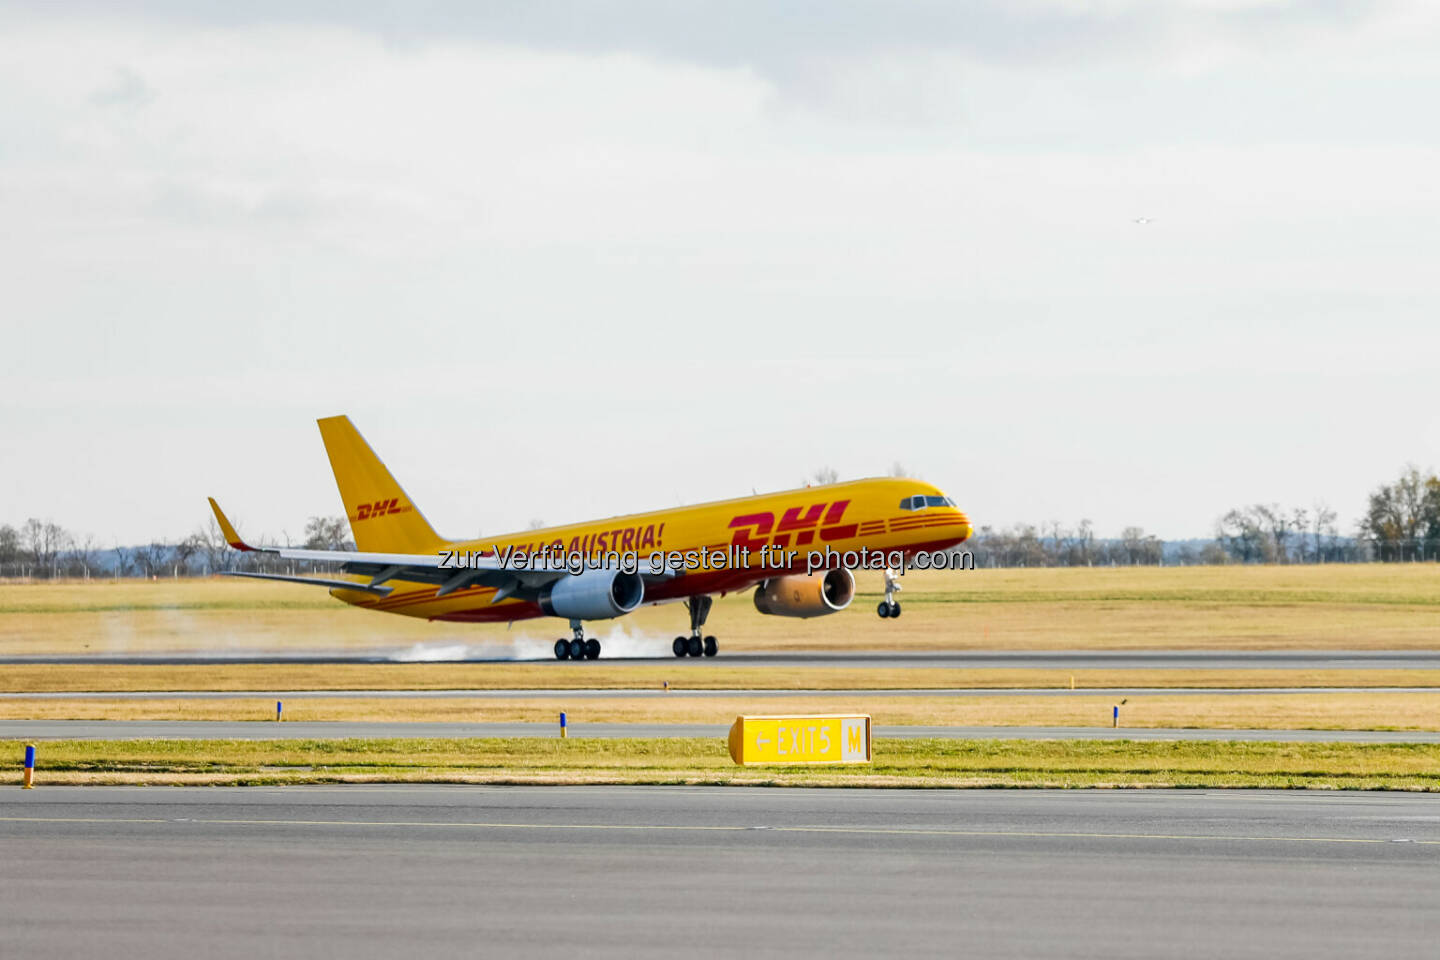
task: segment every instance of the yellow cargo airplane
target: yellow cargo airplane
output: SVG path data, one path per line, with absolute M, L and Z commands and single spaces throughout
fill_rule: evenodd
M 235 575 L 327 586 L 335 598 L 359 607 L 442 621 L 503 622 L 550 616 L 568 619 L 573 637 L 556 640 L 557 659 L 597 659 L 600 641 L 584 637 L 583 622 L 624 616 L 645 603 L 684 602 L 689 611 L 690 635 L 674 638 L 674 656 L 714 656 L 719 648 L 715 636 L 701 636 L 714 596 L 756 587 L 753 603 L 762 614 L 798 617 L 827 615 L 847 608 L 855 594 L 851 567 L 884 558 L 886 594 L 877 611 L 882 618 L 900 616 L 894 567 L 924 556 L 938 556 L 969 538 L 969 519 L 937 488 L 912 479 L 882 478 L 825 485 L 468 541 L 451 541 L 438 536 L 346 416 L 320 418 L 318 422 L 358 551 L 255 547 L 245 544 L 213 498 L 209 502 L 231 548 L 270 553 L 292 560 L 334 564 L 355 581 L 239 571 Z

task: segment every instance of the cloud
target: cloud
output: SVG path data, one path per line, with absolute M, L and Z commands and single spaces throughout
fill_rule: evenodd
M 1216 37 L 1262 45 L 1286 33 L 1318 27 L 1352 27 L 1387 6 L 1375 0 L 1053 0 L 921 0 L 894 4 L 860 0 L 803 0 L 781 3 L 716 0 L 609 0 L 536 3 L 526 0 L 395 2 L 388 0 L 263 0 L 239 4 L 224 0 L 112 0 L 102 3 L 81 1 L 48 6 L 67 15 L 152 19 L 205 26 L 308 25 L 333 26 L 379 35 L 397 43 L 461 39 L 583 53 L 629 53 L 720 67 L 749 66 L 781 78 L 799 61 L 832 62 L 838 59 L 951 52 L 982 61 L 1058 62 L 1124 56 L 1156 57 L 1177 46 Z
M 900 129 L 974 123 L 994 90 L 1052 81 L 1055 72 L 1106 71 L 1130 65 L 1164 72 L 1237 54 L 1260 57 L 1316 36 L 1354 31 L 1396 5 L 1380 0 L 927 0 L 898 4 L 853 0 L 804 0 L 782 3 L 691 0 L 562 0 L 558 2 L 433 0 L 409 4 L 377 0 L 259 0 L 249 3 L 167 0 L 81 1 L 50 6 L 31 17 L 176 26 L 186 29 L 253 32 L 273 28 L 334 30 L 375 39 L 398 51 L 458 44 L 588 57 L 629 56 L 708 69 L 749 71 L 769 84 L 773 109 L 819 115 L 830 120 Z M 108 98 L 144 92 L 128 81 L 111 84 Z M 1091 100 L 1115 95 L 1110 90 L 1077 88 L 1078 95 Z M 989 136 L 991 126 L 981 122 L 977 135 Z
M 974 34 L 938 6 L 909 24 L 841 2 L 831 31 L 814 37 L 797 14 L 767 30 L 753 6 L 717 25 L 718 7 L 690 3 L 686 22 L 646 7 L 602 7 L 624 23 L 545 27 L 558 14 L 503 5 L 484 31 L 468 8 L 300 4 L 296 7 L 67 6 L 63 14 L 0 12 L 0 238 L 6 285 L 0 376 L 12 388 L 0 408 L 14 460 L 37 466 L 10 479 L 26 512 L 136 539 L 204 520 L 203 492 L 243 491 L 238 505 L 273 531 L 333 507 L 334 489 L 310 419 L 343 410 L 357 417 L 442 528 L 519 529 L 536 511 L 555 521 L 770 488 L 831 462 L 847 476 L 883 472 L 897 457 L 943 483 L 988 521 L 1089 514 L 1106 530 L 1129 524 L 1193 533 L 1257 488 L 1216 493 L 1238 462 L 1270 497 L 1361 503 L 1377 463 L 1436 460 L 1424 400 L 1437 346 L 1433 176 L 1440 154 L 1434 125 L 1420 124 L 1437 77 L 1429 30 L 1404 19 L 1335 30 L 1370 8 L 1313 4 L 972 4 Z M 100 491 L 77 457 L 105 466 Z M 1145 479 L 1124 473 L 1143 447 Z M 1335 436 L 1361 448 L 1335 457 Z
M 113 69 L 111 77 L 108 82 L 94 91 L 90 97 L 90 102 L 98 106 L 128 108 L 144 106 L 155 99 L 156 93 L 135 70 L 124 66 L 118 66 Z

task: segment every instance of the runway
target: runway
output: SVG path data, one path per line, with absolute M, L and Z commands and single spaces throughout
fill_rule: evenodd
M 1108 687 L 1070 689 L 1066 687 L 1018 688 L 947 688 L 789 689 L 685 689 L 677 686 L 667 690 L 652 687 L 640 688 L 420 689 L 236 690 L 2 692 L 0 700 L 107 700 L 352 699 L 546 699 L 565 701 L 589 699 L 743 698 L 752 699 L 810 697 L 846 699 L 886 697 L 1056 697 L 1095 696 L 1118 697 L 1161 696 L 1249 696 L 1275 694 L 1376 693 L 1409 693 L 1440 694 L 1440 686 L 1315 687 Z
M 557 737 L 558 719 L 556 723 L 497 722 L 493 723 L 327 721 L 294 722 L 41 720 L 0 720 L 0 741 L 170 739 L 341 739 Z M 1311 730 L 982 726 L 875 726 L 875 735 L 882 738 L 1147 740 L 1390 743 L 1440 744 L 1440 731 Z M 631 738 L 725 738 L 730 724 L 594 723 L 571 721 L 567 730 L 570 737 Z
M 445 786 L 274 788 L 48 788 L 0 793 L 0 843 L 8 854 L 0 882 L 7 955 L 146 958 L 290 956 L 423 957 L 924 956 L 1137 958 L 1170 957 L 1432 957 L 1440 923 L 1434 897 L 1440 858 L 1440 799 L 1413 794 L 1121 791 L 900 791 L 745 788 L 504 788 Z
M 656 657 L 603 658 L 596 663 L 610 665 L 670 665 L 680 669 L 702 670 L 711 666 L 789 666 L 893 668 L 1044 669 L 1067 670 L 1096 669 L 1261 669 L 1294 670 L 1335 669 L 1440 669 L 1440 650 L 1246 650 L 1004 651 L 816 651 L 728 653 L 723 649 L 717 658 L 677 658 L 659 650 Z M 228 650 L 78 655 L 0 656 L 0 664 L 177 665 L 264 664 L 448 663 L 558 662 L 549 657 L 531 662 L 512 658 L 440 656 L 439 651 L 454 651 L 450 645 L 431 654 L 422 648 L 386 648 L 356 651 L 330 650 L 286 651 Z

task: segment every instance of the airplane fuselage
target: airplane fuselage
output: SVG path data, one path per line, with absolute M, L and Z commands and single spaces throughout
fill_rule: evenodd
M 948 549 L 965 541 L 972 531 L 967 517 L 935 487 L 913 479 L 879 478 L 812 487 L 465 541 L 447 541 L 444 548 L 459 553 L 503 554 L 507 549 L 532 555 L 543 550 L 596 557 L 609 552 L 638 556 L 642 566 L 650 556 L 722 551 L 727 561 L 647 584 L 643 602 L 657 603 L 706 594 L 722 594 L 742 590 L 773 577 L 806 572 L 810 551 L 903 553 L 906 557 Z M 438 586 L 395 579 L 387 597 L 336 588 L 331 595 L 355 606 L 433 620 L 472 622 L 504 622 L 545 616 L 537 602 L 509 596 L 494 603 L 496 587 L 475 585 L 440 596 Z M 402 498 L 348 506 L 350 522 L 359 540 L 367 523 L 409 508 Z

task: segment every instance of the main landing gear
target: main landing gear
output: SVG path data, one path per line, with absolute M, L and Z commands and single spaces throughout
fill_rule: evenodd
M 678 636 L 673 640 L 672 651 L 676 657 L 714 657 L 718 652 L 718 642 L 714 636 L 700 636 L 713 602 L 713 598 L 707 595 L 699 595 L 684 602 L 689 611 L 691 633 L 690 637 Z
M 600 656 L 601 648 L 599 641 L 592 638 L 587 640 L 584 636 L 582 623 L 578 620 L 571 620 L 570 625 L 572 629 L 573 638 L 569 640 L 562 638 L 556 641 L 554 648 L 555 657 L 559 660 L 582 660 L 586 659 L 595 660 Z
M 877 612 L 881 618 L 898 618 L 901 614 L 901 605 L 894 598 L 894 594 L 902 589 L 897 576 L 892 569 L 886 567 L 884 571 L 885 585 L 885 600 L 878 605 Z

